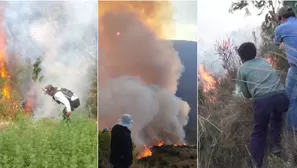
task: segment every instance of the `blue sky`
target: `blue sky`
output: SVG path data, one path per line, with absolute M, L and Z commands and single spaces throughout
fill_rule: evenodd
M 169 39 L 182 40 L 197 41 L 197 1 L 191 0 L 189 1 L 185 0 L 183 1 L 172 1 L 172 3 L 174 10 L 174 17 L 173 15 L 175 22 L 175 36 Z

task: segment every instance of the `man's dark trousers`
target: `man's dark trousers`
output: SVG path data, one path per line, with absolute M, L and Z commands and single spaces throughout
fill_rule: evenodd
M 263 161 L 265 150 L 265 145 L 268 127 L 270 123 L 270 138 L 271 148 L 280 147 L 281 134 L 283 114 L 288 110 L 289 103 L 289 99 L 287 97 L 285 93 L 280 93 L 275 95 L 255 100 L 254 101 L 254 121 L 253 130 L 251 135 L 250 146 L 250 150 L 253 162 L 257 167 L 261 167 Z

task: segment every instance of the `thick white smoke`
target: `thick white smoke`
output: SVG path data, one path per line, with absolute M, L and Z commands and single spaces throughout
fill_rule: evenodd
M 106 87 L 100 90 L 100 120 L 99 122 L 100 126 L 111 126 L 116 123 L 121 115 L 127 113 L 132 115 L 134 122 L 132 129 L 132 134 L 134 142 L 139 149 L 145 144 L 150 145 L 154 145 L 164 140 L 168 144 L 183 144 L 185 135 L 183 128 L 187 123 L 187 116 L 190 109 L 189 105 L 176 96 L 172 93 L 165 90 L 156 85 L 147 85 L 138 78 L 129 76 L 122 76 L 111 80 L 110 80 Z
M 5 6 L 4 26 L 6 28 L 8 52 L 12 55 L 23 60 L 29 58 L 35 61 L 37 57 L 41 57 L 42 61 L 41 67 L 42 71 L 41 74 L 45 77 L 43 81 L 32 86 L 30 91 L 36 92 L 38 108 L 35 112 L 36 115 L 43 117 L 56 116 L 61 113 L 53 102 L 51 97 L 45 95 L 40 89 L 49 83 L 55 86 L 67 88 L 73 91 L 76 95 L 80 97 L 82 107 L 86 102 L 88 92 L 90 88 L 90 79 L 92 74 L 90 68 L 96 66 L 97 52 L 97 1 L 52 1 L 54 2 L 46 1 L 41 2 L 35 1 L 14 1 L 12 2 L 7 2 Z M 24 83 L 24 89 L 23 87 L 24 96 L 31 84 L 32 80 L 28 79 L 28 83 Z
M 153 32 L 144 24 L 140 20 L 135 13 L 124 10 L 107 12 L 100 19 L 99 44 L 99 122 L 99 127 L 102 128 L 106 127 L 110 128 L 117 123 L 122 114 L 127 113 L 131 114 L 134 121 L 132 129 L 132 134 L 133 140 L 139 150 L 143 149 L 143 144 L 154 145 L 159 142 L 164 141 L 169 144 L 173 143 L 180 144 L 184 143 L 185 134 L 183 127 L 188 123 L 188 115 L 190 108 L 187 102 L 184 101 L 174 95 L 176 91 L 178 83 L 183 67 L 179 58 L 171 43 L 167 41 L 159 40 Z

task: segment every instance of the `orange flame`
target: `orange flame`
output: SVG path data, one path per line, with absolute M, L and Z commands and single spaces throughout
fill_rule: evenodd
M 203 65 L 200 64 L 199 67 L 199 74 L 203 81 L 203 91 L 206 92 L 210 91 L 211 90 L 215 89 L 215 86 L 216 82 L 212 75 L 205 70 L 203 66 Z
M 99 26 L 99 30 L 103 30 L 103 26 L 100 24 L 100 20 L 103 15 L 109 12 L 120 12 L 124 10 L 127 10 L 136 14 L 140 19 L 143 23 L 150 27 L 150 29 L 154 31 L 160 38 L 163 37 L 170 37 L 174 35 L 175 31 L 174 32 L 173 20 L 172 16 L 174 10 L 171 2 L 169 1 L 106 1 L 98 0 L 98 12 Z M 118 32 L 117 35 L 121 35 Z
M 33 101 L 34 101 L 32 96 L 30 96 L 26 102 L 24 110 L 27 112 L 31 112 L 33 109 Z
M 161 142 L 159 143 L 155 146 L 159 146 L 159 147 L 164 145 L 164 142 Z
M 182 145 L 178 144 L 174 144 L 172 145 L 176 147 L 179 146 L 185 146 L 187 144 L 185 143 L 181 144 Z
M 152 152 L 151 150 L 152 146 L 150 146 L 144 145 L 144 151 L 137 156 L 136 158 L 139 160 L 139 159 L 147 157 L 152 156 Z M 154 146 L 160 147 L 164 145 L 165 144 L 164 141 L 162 141 L 158 143 Z M 187 144 L 185 143 L 181 144 L 183 145 L 175 144 L 171 144 L 176 147 L 177 146 L 182 146 Z
M 7 63 L 7 59 L 5 53 L 5 39 L 6 41 L 5 33 L 3 29 L 1 29 L 0 32 L 0 70 L 1 78 L 4 79 L 9 79 L 10 77 L 7 71 L 6 67 Z M 4 87 L 2 89 L 2 94 L 5 99 L 10 99 L 11 97 L 10 93 L 10 89 L 8 84 L 7 81 L 4 85 Z M 0 18 L 0 23 L 2 20 L 2 18 Z
M 144 145 L 144 151 L 137 156 L 136 158 L 139 159 L 150 156 L 152 156 L 152 151 L 151 153 L 150 147 L 149 147 L 146 145 Z
M 269 63 L 271 67 L 274 67 L 275 65 L 275 60 L 274 59 L 270 57 L 266 57 L 265 60 Z

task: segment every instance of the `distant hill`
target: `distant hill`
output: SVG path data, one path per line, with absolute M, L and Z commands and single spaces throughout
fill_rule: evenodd
M 176 40 L 172 40 L 175 49 L 178 53 L 181 60 L 185 68 L 185 70 L 182 75 L 180 79 L 178 89 L 176 95 L 186 101 L 187 101 L 191 108 L 191 110 L 189 114 L 189 122 L 187 126 L 188 128 L 195 129 L 192 131 L 197 131 L 197 42 L 190 41 Z M 195 137 L 197 137 L 196 134 Z

